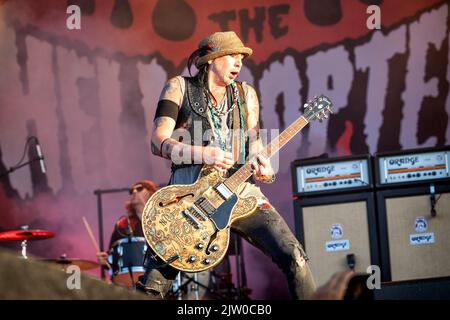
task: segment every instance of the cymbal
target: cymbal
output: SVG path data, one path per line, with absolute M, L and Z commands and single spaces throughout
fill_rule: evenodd
M 81 270 L 88 270 L 100 267 L 102 265 L 101 264 L 94 261 L 87 260 L 74 258 L 67 258 L 61 257 L 57 259 L 45 259 L 41 261 L 48 262 L 58 264 L 63 266 L 63 268 L 67 268 L 70 265 L 74 265 L 78 266 Z
M 55 233 L 50 231 L 36 229 L 32 230 L 26 230 L 20 229 L 22 230 L 14 230 L 2 232 L 0 234 L 0 241 L 12 241 L 35 240 L 41 240 L 51 238 L 55 236 Z

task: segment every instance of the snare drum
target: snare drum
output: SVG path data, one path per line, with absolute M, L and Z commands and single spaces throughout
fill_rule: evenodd
M 109 252 L 108 260 L 111 265 L 110 273 L 112 282 L 115 284 L 123 286 L 132 287 L 138 281 L 138 277 L 144 274 L 144 269 L 143 265 L 144 257 L 147 247 L 146 241 L 144 237 L 131 237 L 129 238 L 124 238 L 117 241 L 113 244 Z

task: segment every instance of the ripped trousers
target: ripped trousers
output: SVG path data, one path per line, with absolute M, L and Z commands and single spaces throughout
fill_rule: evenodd
M 272 260 L 285 274 L 292 299 L 298 299 L 303 300 L 310 299 L 316 288 L 307 257 L 301 245 L 293 234 L 284 220 L 276 210 L 268 203 L 262 203 L 254 213 L 247 217 L 233 223 L 231 228 L 250 243 L 272 259 Z M 137 284 L 137 288 L 143 290 L 156 296 L 162 298 L 166 295 L 170 288 L 179 271 L 169 266 L 165 265 L 156 255 L 148 251 L 144 262 L 145 272 Z

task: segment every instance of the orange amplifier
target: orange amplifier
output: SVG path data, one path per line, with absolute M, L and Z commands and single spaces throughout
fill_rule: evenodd
M 380 188 L 388 187 L 390 188 L 398 186 L 425 184 L 430 182 L 445 181 L 450 181 L 450 146 L 439 148 L 426 148 L 405 150 L 400 152 L 382 153 L 375 154 L 375 161 L 376 185 Z
M 373 182 L 371 164 L 371 155 L 360 155 L 358 156 L 349 156 L 333 158 L 325 158 L 298 160 L 291 162 L 291 168 L 294 196 L 319 195 L 325 193 L 336 193 L 357 191 L 373 189 Z

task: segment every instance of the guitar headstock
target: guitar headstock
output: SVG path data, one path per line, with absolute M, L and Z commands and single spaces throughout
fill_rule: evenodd
M 330 116 L 328 115 L 333 113 L 332 108 L 333 105 L 330 99 L 323 95 L 319 95 L 321 96 L 316 96 L 312 99 L 305 103 L 304 108 L 304 112 L 303 116 L 309 121 L 314 120 L 319 120 L 321 123 L 323 119 L 326 119 Z

